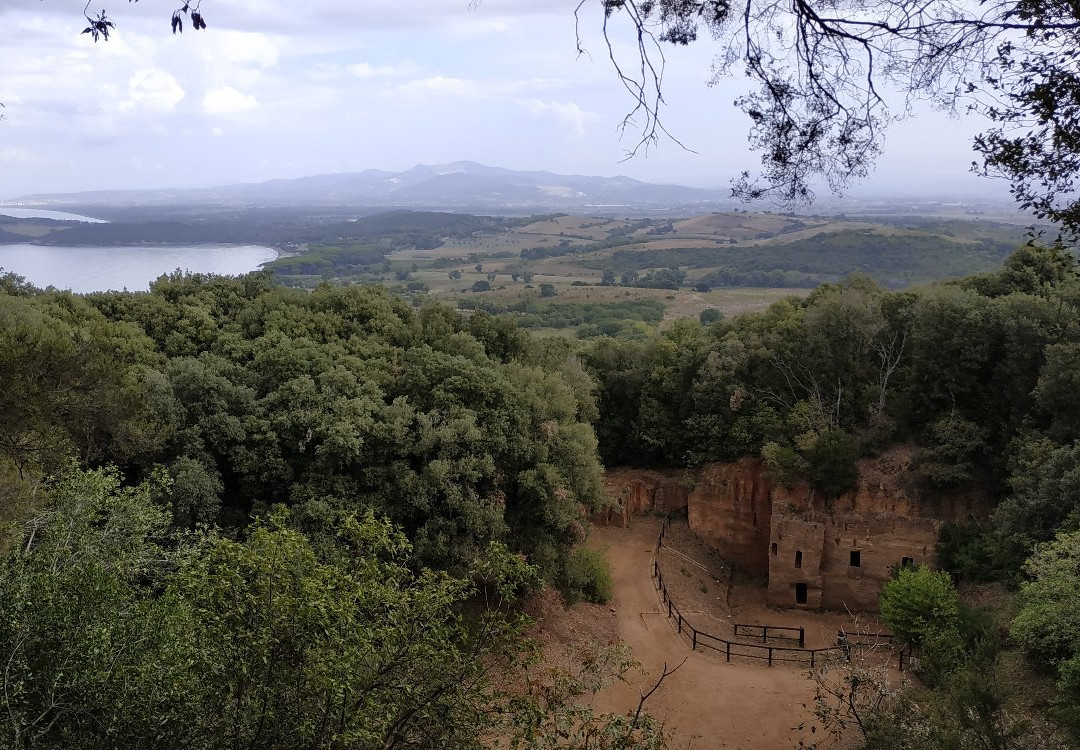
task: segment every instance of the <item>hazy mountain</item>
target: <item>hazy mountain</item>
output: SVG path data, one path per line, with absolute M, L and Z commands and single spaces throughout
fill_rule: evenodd
M 727 190 L 707 190 L 674 185 L 652 184 L 622 176 L 608 177 L 561 175 L 548 172 L 523 172 L 464 161 L 435 166 L 419 165 L 400 173 L 372 169 L 356 173 L 331 174 L 209 188 L 100 191 L 65 194 L 41 194 L 24 196 L 10 203 L 41 206 L 162 206 L 174 204 L 232 206 L 324 206 L 331 205 L 441 208 L 542 209 L 613 207 L 717 206 L 730 203 Z

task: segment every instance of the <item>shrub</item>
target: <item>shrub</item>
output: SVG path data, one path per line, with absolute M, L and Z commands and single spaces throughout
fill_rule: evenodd
M 905 567 L 898 570 L 895 578 L 884 585 L 880 599 L 880 610 L 882 619 L 901 643 L 918 647 L 929 641 L 938 646 L 940 641 L 952 639 L 952 633 L 958 629 L 960 616 L 958 595 L 947 573 L 935 571 L 924 565 L 913 568 Z
M 586 547 L 578 547 L 571 552 L 566 564 L 566 576 L 564 595 L 569 602 L 586 601 L 601 604 L 609 602 L 613 592 L 612 575 L 610 565 L 602 551 Z
M 709 325 L 723 319 L 723 315 L 721 311 L 715 308 L 707 308 L 699 312 L 699 321 L 704 325 Z

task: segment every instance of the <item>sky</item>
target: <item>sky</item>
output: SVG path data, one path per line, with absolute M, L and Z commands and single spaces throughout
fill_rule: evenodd
M 415 165 L 468 160 L 509 168 L 609 176 L 621 174 L 648 181 L 724 188 L 736 174 L 759 163 L 746 146 L 748 120 L 732 103 L 750 87 L 738 78 L 708 86 L 714 49 L 707 39 L 687 48 L 667 48 L 664 124 L 691 152 L 668 140 L 629 161 L 624 158 L 638 138 L 618 128 L 631 103 L 616 77 L 603 43 L 598 1 L 588 3 L 579 22 L 585 54 L 577 53 L 573 0 L 273 0 L 202 0 L 208 30 L 170 34 L 169 19 L 180 0 L 92 0 L 94 11 L 104 7 L 118 26 L 109 41 L 92 42 L 78 0 L 0 0 L 0 200 L 27 194 L 150 187 L 199 187 L 368 169 L 403 170 Z M 1002 184 L 969 174 L 971 139 L 982 123 L 921 109 L 917 118 L 891 127 L 874 175 L 851 189 L 849 195 L 916 194 L 1008 197 Z M 616 35 L 618 50 L 630 39 Z

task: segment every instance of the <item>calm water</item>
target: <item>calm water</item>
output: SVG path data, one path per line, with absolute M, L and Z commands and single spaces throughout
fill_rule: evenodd
M 44 218 L 60 220 L 76 221 L 92 223 L 107 223 L 105 220 L 64 212 L 32 208 L 27 209 L 11 207 L 5 207 L 0 204 L 0 215 L 4 215 L 16 218 Z
M 277 256 L 273 249 L 260 246 L 213 246 L 139 247 L 49 247 L 26 244 L 0 245 L 0 268 L 24 277 L 36 286 L 44 288 L 50 285 L 80 293 L 110 290 L 147 290 L 151 281 L 162 275 L 179 269 L 196 273 L 239 275 L 255 270 L 263 263 L 274 260 Z

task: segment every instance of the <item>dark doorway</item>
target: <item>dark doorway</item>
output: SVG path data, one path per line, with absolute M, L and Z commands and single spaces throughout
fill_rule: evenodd
M 861 551 L 854 550 L 850 552 L 850 567 L 861 567 Z
M 796 583 L 796 590 L 795 592 L 797 604 L 807 604 L 807 583 Z
M 771 546 L 771 554 L 775 557 L 778 553 L 778 544 L 776 543 L 772 543 Z

